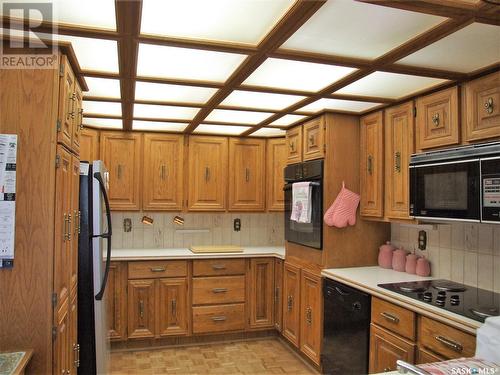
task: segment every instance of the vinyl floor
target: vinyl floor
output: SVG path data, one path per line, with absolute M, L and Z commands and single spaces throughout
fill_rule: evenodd
M 268 338 L 249 341 L 242 341 L 160 349 L 136 351 L 130 351 L 112 352 L 111 357 L 111 375 L 132 374 L 219 374 L 294 374 L 298 375 L 307 374 L 318 374 L 315 370 L 306 364 L 289 348 L 277 338 Z

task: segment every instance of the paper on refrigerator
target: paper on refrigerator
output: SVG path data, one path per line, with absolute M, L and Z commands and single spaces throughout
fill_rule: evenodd
M 14 259 L 15 235 L 15 215 L 16 193 L 16 174 L 17 152 L 17 135 L 7 134 L 0 134 L 0 268 L 9 268 L 13 267 Z

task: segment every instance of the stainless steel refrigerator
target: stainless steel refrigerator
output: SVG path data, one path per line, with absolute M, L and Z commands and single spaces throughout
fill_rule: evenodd
M 109 271 L 111 251 L 111 216 L 108 197 L 109 181 L 109 174 L 103 162 L 97 161 L 80 163 L 80 192 L 81 230 L 78 255 L 79 264 L 78 275 L 78 340 L 80 347 L 80 365 L 78 369 L 78 374 L 108 374 L 109 352 L 109 344 L 107 323 L 105 290 Z

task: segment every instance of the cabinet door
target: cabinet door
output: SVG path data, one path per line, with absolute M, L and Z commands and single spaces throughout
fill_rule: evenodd
M 75 153 L 79 156 L 81 144 L 81 134 L 83 127 L 82 123 L 83 121 L 83 111 L 82 102 L 83 98 L 82 91 L 77 81 L 75 80 L 73 91 L 73 103 L 74 107 L 72 119 L 73 120 L 72 129 L 72 149 Z
M 186 278 L 170 278 L 168 279 L 159 279 L 158 282 L 159 293 L 158 301 L 159 305 L 158 312 L 159 313 L 158 320 L 159 327 L 158 332 L 160 336 L 179 335 L 184 335 L 188 333 L 188 300 L 187 296 L 188 286 Z
M 229 138 L 229 210 L 234 211 L 263 211 L 265 207 L 265 140 L 261 139 L 249 139 Z
M 417 111 L 416 134 L 416 149 L 421 150 L 459 144 L 458 107 L 458 87 L 453 87 L 433 94 L 418 98 L 416 104 Z
M 300 271 L 299 268 L 285 262 L 284 268 L 283 291 L 283 336 L 288 339 L 291 343 L 297 347 L 299 347 L 299 326 L 300 282 L 299 275 Z
M 267 207 L 268 211 L 284 211 L 284 193 L 283 189 L 284 183 L 284 170 L 287 160 L 287 153 L 286 140 L 283 138 L 278 138 L 274 139 L 267 140 L 267 170 L 266 174 L 267 182 Z
M 191 211 L 224 211 L 226 208 L 226 200 L 228 160 L 228 138 L 220 137 L 193 136 L 189 138 L 189 178 L 188 209 Z
M 283 260 L 279 259 L 275 259 L 274 274 L 275 278 L 274 285 L 274 303 L 275 323 L 275 327 L 280 333 L 282 330 L 282 319 L 283 313 L 282 309 L 283 293 Z
M 248 276 L 248 298 L 247 298 L 249 309 L 249 325 L 250 329 L 274 327 L 274 316 L 273 312 L 274 300 L 274 258 L 254 258 L 250 260 L 250 268 Z
M 118 341 L 126 339 L 127 315 L 127 263 L 123 262 L 111 262 L 109 270 L 108 279 L 105 293 L 107 313 L 107 319 L 109 330 L 108 335 L 111 340 Z
M 69 342 L 71 355 L 69 361 L 71 373 L 76 374 L 80 363 L 80 357 L 79 359 L 80 351 L 80 347 L 78 341 L 78 305 L 77 294 L 75 290 L 74 296 L 73 294 L 70 301 L 69 312 L 69 324 L 70 328 L 69 337 Z
M 183 153 L 183 136 L 177 135 L 166 135 L 144 134 L 144 172 L 142 188 L 143 196 L 143 210 L 181 210 L 183 197 L 183 164 L 184 160 Z
M 463 101 L 465 140 L 471 142 L 491 138 L 496 138 L 500 137 L 500 71 L 473 81 L 469 82 L 465 85 L 465 94 L 463 97 Z
M 155 329 L 155 279 L 147 279 L 143 280 L 128 280 L 128 338 L 150 338 L 154 337 Z
M 72 148 L 73 129 L 75 114 L 76 93 L 74 93 L 75 79 L 70 63 L 65 55 L 61 55 L 61 60 L 59 90 L 58 107 L 57 142 L 65 145 L 68 149 Z
M 93 129 L 87 128 L 83 128 L 83 129 L 80 135 L 80 160 L 84 161 L 88 161 L 99 160 L 99 131 Z
M 325 143 L 324 139 L 325 125 L 325 120 L 324 116 L 320 117 L 308 122 L 303 125 L 303 159 L 304 161 L 316 159 L 325 157 L 324 156 Z
M 80 218 L 81 216 L 79 208 L 80 169 L 80 161 L 76 156 L 72 156 L 71 183 L 71 191 L 67 193 L 71 195 L 71 208 L 70 206 L 71 220 L 70 255 L 70 259 L 68 265 L 70 268 L 70 285 L 71 293 L 76 293 L 78 277 L 78 246 L 80 230 Z
M 70 336 L 71 332 L 70 321 L 70 314 L 68 306 L 68 298 L 66 298 L 63 304 L 56 314 L 55 326 L 56 332 L 55 339 L 53 343 L 53 374 L 70 374 L 72 369 L 70 362 L 71 360 L 71 340 Z
M 389 218 L 394 218 L 407 219 L 409 216 L 409 160 L 410 156 L 414 151 L 414 142 L 413 135 L 414 129 L 413 102 L 408 102 L 399 106 L 390 108 L 386 110 L 385 119 L 385 182 L 385 216 Z
M 321 277 L 320 277 L 302 269 L 301 276 L 300 307 L 300 350 L 306 355 L 316 364 L 320 364 L 321 343 L 322 333 L 322 305 L 321 282 Z
M 396 361 L 401 360 L 412 364 L 414 363 L 415 349 L 415 345 L 411 342 L 402 339 L 372 324 L 370 332 L 370 349 L 369 372 L 372 373 L 378 373 L 397 370 Z
M 140 191 L 142 156 L 141 134 L 137 134 L 120 132 L 101 132 L 101 150 L 100 155 L 109 171 L 109 190 L 108 194 L 111 210 L 140 210 Z
M 445 361 L 447 359 L 439 356 L 434 353 L 431 352 L 423 349 L 422 348 L 418 348 L 417 353 L 417 359 L 416 363 L 419 364 L 423 364 L 437 362 Z
M 383 132 L 383 112 L 381 111 L 362 117 L 360 121 L 361 128 L 360 143 L 360 183 L 361 193 L 360 212 L 362 216 L 382 217 L 384 201 L 383 196 Z
M 291 164 L 298 163 L 302 161 L 302 126 L 297 126 L 293 128 L 286 131 L 286 135 L 287 151 L 287 164 Z

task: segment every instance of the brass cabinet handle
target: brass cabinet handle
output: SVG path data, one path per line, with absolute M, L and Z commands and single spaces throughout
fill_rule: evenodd
M 315 146 L 316 142 L 315 144 L 315 139 L 314 135 L 310 135 L 308 139 L 309 141 L 309 145 L 310 147 Z
M 372 155 L 368 155 L 367 162 L 367 170 L 370 175 L 372 175 L 373 169 L 373 159 Z
M 440 122 L 440 120 L 439 113 L 436 113 L 432 115 L 432 119 L 431 117 L 433 123 L 436 127 L 439 126 Z
M 72 218 L 71 214 L 68 214 L 67 217 L 67 227 L 68 225 L 67 232 L 67 240 L 70 241 L 71 241 L 71 228 Z
M 139 314 L 141 319 L 145 318 L 144 317 L 144 302 L 145 301 L 141 300 L 139 302 Z
M 121 179 L 122 175 L 122 165 L 120 164 L 118 164 L 117 169 L 117 175 L 118 179 Z
M 224 293 L 228 291 L 228 289 L 226 288 L 213 288 L 212 291 L 214 293 Z
M 394 323 L 399 323 L 400 319 L 398 317 L 386 312 L 381 312 L 380 315 L 386 319 Z
M 176 299 L 173 299 L 171 302 L 171 314 L 175 319 L 176 317 Z
M 150 268 L 151 272 L 162 272 L 166 271 L 166 267 L 152 267 Z
M 437 341 L 445 345 L 455 351 L 460 353 L 461 352 L 463 351 L 463 346 L 459 343 L 440 335 L 438 335 L 434 337 Z
M 312 311 L 311 307 L 307 307 L 306 310 L 306 323 L 309 325 L 313 324 L 312 323 Z
M 71 93 L 69 99 L 75 101 L 76 99 L 76 92 L 72 92 L 74 93 Z
M 214 316 L 216 317 L 212 317 L 212 320 L 215 322 L 225 321 L 227 320 L 226 316 Z
M 205 180 L 207 183 L 210 179 L 210 169 L 207 165 L 207 167 L 205 167 Z
M 395 171 L 399 173 L 401 172 L 401 152 L 397 151 L 396 153 L 395 151 Z
M 249 168 L 245 168 L 245 174 L 246 182 L 249 182 L 250 180 L 250 172 Z
M 160 176 L 161 180 L 165 180 L 167 176 L 167 169 L 165 165 L 162 165 L 161 168 L 160 172 Z
M 81 234 L 81 211 L 78 211 L 78 234 Z
M 215 264 L 211 266 L 213 267 L 212 268 L 215 270 L 225 270 L 226 268 L 226 266 L 225 265 L 221 265 Z
M 486 102 L 485 101 L 484 107 L 487 113 L 489 114 L 493 113 L 494 107 L 493 97 L 489 97 Z
M 288 311 L 291 311 L 293 307 L 293 296 L 291 295 L 290 294 L 287 298 L 287 307 Z
M 68 240 L 67 235 L 67 215 L 65 212 L 63 215 L 63 242 L 66 242 Z
M 80 364 L 80 345 L 78 344 L 73 344 L 74 360 L 74 367 L 78 368 Z
M 81 131 L 83 128 L 83 115 L 84 111 L 83 108 L 80 108 L 78 112 L 79 112 L 80 118 L 80 122 L 78 126 Z
M 289 142 L 289 146 L 291 151 L 294 152 L 295 150 L 295 143 L 293 142 Z

